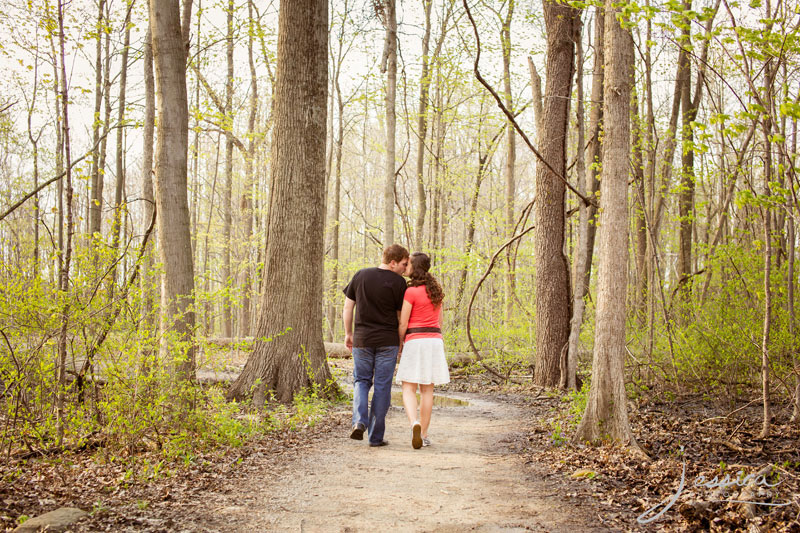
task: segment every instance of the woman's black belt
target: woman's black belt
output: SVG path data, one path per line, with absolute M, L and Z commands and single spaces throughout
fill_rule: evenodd
M 413 327 L 407 329 L 406 334 L 423 333 L 437 333 L 441 334 L 441 329 L 438 327 Z

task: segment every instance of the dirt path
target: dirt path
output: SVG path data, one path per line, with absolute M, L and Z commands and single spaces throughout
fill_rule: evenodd
M 435 531 L 439 532 L 482 531 L 589 531 L 597 527 L 584 514 L 565 503 L 558 491 L 527 474 L 518 457 L 508 446 L 520 426 L 518 410 L 512 406 L 460 395 L 470 403 L 463 407 L 436 407 L 430 434 L 433 446 L 417 450 L 411 447 L 407 421 L 401 408 L 394 406 L 387 417 L 387 439 L 391 442 L 387 447 L 370 448 L 365 441 L 352 441 L 345 432 L 322 440 L 288 468 L 268 482 L 250 478 L 251 487 L 242 487 L 242 493 L 253 494 L 252 500 L 217 509 L 237 531 Z

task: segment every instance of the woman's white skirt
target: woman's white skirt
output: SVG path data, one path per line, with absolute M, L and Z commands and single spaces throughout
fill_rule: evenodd
M 408 382 L 422 384 L 432 384 L 439 385 L 448 383 L 450 380 L 448 366 L 445 355 L 443 340 L 439 338 L 419 338 L 409 340 L 404 344 L 396 377 L 396 383 Z

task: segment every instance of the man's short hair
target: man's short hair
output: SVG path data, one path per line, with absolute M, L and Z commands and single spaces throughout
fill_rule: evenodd
M 382 262 L 385 264 L 389 264 L 393 261 L 400 262 L 409 257 L 409 253 L 406 248 L 398 244 L 392 244 L 384 249 Z

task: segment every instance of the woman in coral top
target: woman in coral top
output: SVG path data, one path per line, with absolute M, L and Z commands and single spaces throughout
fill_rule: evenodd
M 434 386 L 450 382 L 441 330 L 444 293 L 440 284 L 429 272 L 431 259 L 424 253 L 416 252 L 411 255 L 406 274 L 409 278 L 400 317 L 399 332 L 401 347 L 400 361 L 395 380 L 402 385 L 404 407 L 412 429 L 412 445 L 415 450 L 429 445 L 428 432 L 432 413 Z M 419 408 L 420 415 L 417 419 L 417 387 L 419 387 L 421 400 Z

